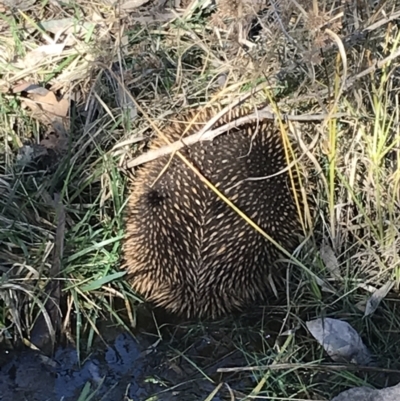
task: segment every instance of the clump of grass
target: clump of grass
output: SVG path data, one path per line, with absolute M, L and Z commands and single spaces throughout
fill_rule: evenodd
M 211 103 L 226 105 L 263 84 L 264 88 L 253 96 L 255 102 L 270 98 L 284 114 L 321 114 L 327 118 L 319 124 L 289 123 L 289 131 L 298 133 L 306 148 L 311 180 L 317 183 L 313 194 L 317 207 L 316 228 L 295 256 L 310 272 L 293 265 L 288 270 L 287 293 L 272 303 L 268 313 L 255 314 L 254 319 L 223 320 L 215 326 L 187 325 L 183 334 L 171 336 L 169 358 L 185 360 L 199 375 L 211 377 L 215 362 L 190 353 L 190 347 L 211 329 L 223 336 L 225 344 L 221 357 L 233 351 L 241 355 L 242 368 L 212 380 L 225 380 L 242 400 L 249 395 L 274 399 L 327 399 L 341 390 L 368 381 L 376 386 L 383 383 L 373 376 L 353 371 L 320 371 L 319 366 L 327 357 L 306 331 L 304 322 L 319 315 L 348 320 L 361 334 L 370 348 L 378 355 L 380 366 L 397 368 L 399 326 L 396 299 L 399 284 L 398 231 L 398 147 L 399 137 L 398 60 L 400 34 L 393 18 L 400 10 L 387 2 L 386 17 L 366 2 L 362 11 L 332 0 L 321 5 L 314 1 L 282 1 L 262 10 L 248 10 L 238 26 L 223 1 L 214 9 L 195 8 L 167 23 L 146 26 L 116 13 L 112 8 L 86 3 L 69 4 L 61 11 L 77 26 L 78 19 L 88 25 L 58 39 L 65 45 L 60 53 L 44 56 L 30 69 L 23 62 L 31 50 L 55 38 L 43 22 L 55 20 L 58 11 L 53 4 L 42 4 L 24 13 L 1 15 L 8 26 L 0 38 L 0 64 L 4 67 L 0 77 L 0 229 L 0 295 L 0 334 L 16 338 L 28 336 L 45 298 L 44 290 L 51 268 L 57 226 L 53 197 L 59 193 L 66 215 L 61 277 L 64 298 L 62 329 L 70 328 L 79 350 L 89 350 L 98 331 L 98 322 L 107 316 L 129 331 L 136 324 L 135 307 L 140 300 L 126 285 L 119 267 L 127 184 L 135 172 L 124 170 L 125 162 L 144 150 L 144 139 L 151 137 L 150 122 L 136 110 L 128 92 L 153 122 L 162 124 L 184 108 Z M 73 97 L 68 120 L 68 147 L 48 161 L 30 156 L 31 163 L 21 164 L 21 149 L 30 150 L 40 143 L 49 128 L 22 106 L 26 95 L 11 91 L 22 80 L 44 85 L 58 95 Z M 396 281 L 392 293 L 382 303 L 378 313 L 363 319 L 363 307 L 372 287 L 377 289 L 390 279 Z M 337 259 L 341 274 L 340 279 L 332 277 L 318 251 L 322 239 L 327 240 Z M 320 281 L 326 281 L 334 291 L 326 292 Z M 256 366 L 276 364 L 281 368 L 265 369 Z M 222 23 L 214 26 L 208 23 L 213 19 Z M 243 386 L 232 385 L 239 377 Z
M 80 6 L 62 9 L 72 23 L 76 24 L 79 15 L 87 15 L 88 29 L 76 34 L 71 43 L 71 36 L 62 36 L 64 48 L 61 54 L 43 58 L 31 68 L 25 68 L 22 58 L 37 46 L 45 44 L 50 34 L 39 25 L 38 14 L 42 14 L 40 21 L 50 22 L 56 18 L 53 7 L 49 5 L 41 9 L 34 8 L 32 12 L 4 16 L 10 23 L 8 34 L 21 39 L 11 46 L 7 36 L 0 43 L 9 49 L 9 53 L 2 53 L 4 69 L 1 78 L 11 89 L 23 80 L 37 84 L 43 83 L 60 96 L 69 96 L 74 92 L 76 103 L 71 103 L 68 138 L 69 146 L 50 160 L 37 157 L 34 152 L 49 128 L 36 119 L 23 107 L 25 95 L 13 94 L 10 89 L 1 95 L 2 142 L 0 219 L 2 228 L 0 236 L 1 248 L 0 255 L 2 274 L 1 286 L 3 303 L 2 326 L 9 335 L 28 337 L 37 313 L 43 310 L 44 290 L 53 263 L 52 254 L 55 244 L 56 219 L 53 198 L 58 193 L 66 212 L 66 228 L 63 234 L 64 247 L 61 280 L 65 299 L 63 329 L 73 330 L 79 350 L 82 333 L 89 339 L 88 348 L 96 331 L 96 320 L 105 315 L 113 315 L 120 323 L 125 324 L 114 305 L 116 300 L 137 303 L 137 298 L 120 279 L 124 274 L 117 269 L 123 232 L 123 208 L 125 200 L 125 178 L 118 168 L 118 158 L 109 152 L 121 137 L 121 129 L 127 120 L 120 109 L 109 110 L 106 105 L 85 111 L 85 101 L 96 98 L 88 95 L 87 90 L 100 92 L 98 85 L 90 79 L 96 70 L 89 60 L 105 62 L 104 54 L 115 51 L 111 40 L 106 48 L 100 49 L 106 38 L 110 38 L 109 27 L 105 24 L 89 25 L 96 10 Z M 21 149 L 27 153 L 28 162 L 22 156 Z M 42 299 L 38 312 L 37 302 Z

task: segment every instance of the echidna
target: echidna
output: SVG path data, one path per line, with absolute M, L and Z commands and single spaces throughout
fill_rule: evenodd
M 268 275 L 280 254 L 277 248 L 253 228 L 212 191 L 176 155 L 173 159 L 168 155 L 148 163 L 139 169 L 133 185 L 130 189 L 130 199 L 127 206 L 126 233 L 124 248 L 124 264 L 133 289 L 151 303 L 168 311 L 186 318 L 217 318 L 235 311 L 239 311 L 270 294 Z M 210 141 L 200 142 L 182 149 L 181 153 L 210 181 L 243 212 L 286 249 L 291 252 L 297 244 L 301 226 L 287 167 L 287 162 L 280 131 L 271 120 L 260 120 L 236 127 Z M 189 121 L 193 119 L 198 111 L 191 111 L 178 122 L 170 124 L 163 132 L 172 143 L 180 139 Z M 186 135 L 198 132 L 214 115 L 213 109 L 202 111 Z M 246 113 L 242 108 L 233 115 L 229 113 L 212 127 L 220 126 Z M 153 142 L 153 149 L 166 144 L 160 137 Z M 295 190 L 299 193 L 298 180 L 295 180 Z

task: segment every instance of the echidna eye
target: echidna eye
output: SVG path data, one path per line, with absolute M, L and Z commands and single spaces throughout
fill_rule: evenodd
M 155 189 L 151 189 L 147 194 L 147 201 L 150 207 L 151 206 L 160 206 L 166 198 L 167 196 L 164 194 Z

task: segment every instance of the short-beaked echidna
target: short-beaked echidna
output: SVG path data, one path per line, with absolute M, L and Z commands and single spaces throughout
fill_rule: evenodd
M 130 192 L 126 217 L 126 234 L 124 246 L 124 265 L 133 289 L 151 303 L 186 318 L 209 318 L 214 319 L 243 308 L 271 293 L 268 277 L 273 264 L 280 255 L 278 249 L 251 226 L 211 190 L 176 156 L 167 155 L 150 162 L 139 168 Z M 243 212 L 288 251 L 292 251 L 297 244 L 301 224 L 287 167 L 287 160 L 280 131 L 271 120 L 259 120 L 236 127 L 210 141 L 203 141 L 181 149 L 181 153 L 210 181 Z M 214 115 L 213 109 L 206 109 L 197 114 L 198 110 L 190 112 L 162 131 L 171 142 L 179 140 L 190 121 L 196 116 L 196 123 L 187 131 L 187 135 L 198 132 Z M 214 124 L 213 129 L 247 113 L 239 108 L 235 115 L 231 112 Z M 163 138 L 156 138 L 151 148 L 158 148 L 165 145 Z M 298 182 L 292 168 L 296 191 L 300 197 Z

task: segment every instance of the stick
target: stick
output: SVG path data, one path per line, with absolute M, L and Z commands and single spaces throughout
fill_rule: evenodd
M 229 373 L 249 371 L 264 370 L 278 370 L 301 369 L 330 370 L 337 371 L 347 370 L 354 371 L 366 371 L 386 373 L 400 373 L 400 371 L 395 369 L 383 368 L 372 366 L 367 366 L 352 364 L 317 364 L 313 363 L 309 364 L 305 363 L 283 363 L 279 364 L 258 366 L 241 367 L 221 368 L 217 369 L 217 373 Z
M 259 110 L 259 111 L 237 119 L 214 130 L 210 130 L 204 131 L 204 128 L 196 133 L 175 142 L 169 145 L 166 145 L 154 150 L 149 151 L 134 159 L 127 162 L 126 167 L 130 169 L 141 164 L 148 162 L 177 151 L 187 146 L 189 146 L 201 141 L 209 141 L 233 128 L 252 121 L 263 119 L 275 120 L 276 118 L 275 114 L 265 110 Z M 315 115 L 288 115 L 284 116 L 287 120 L 296 121 L 321 121 L 325 119 L 327 115 L 325 114 Z M 342 113 L 331 116 L 334 118 L 341 118 L 347 114 Z M 212 122 L 216 122 L 214 118 Z

